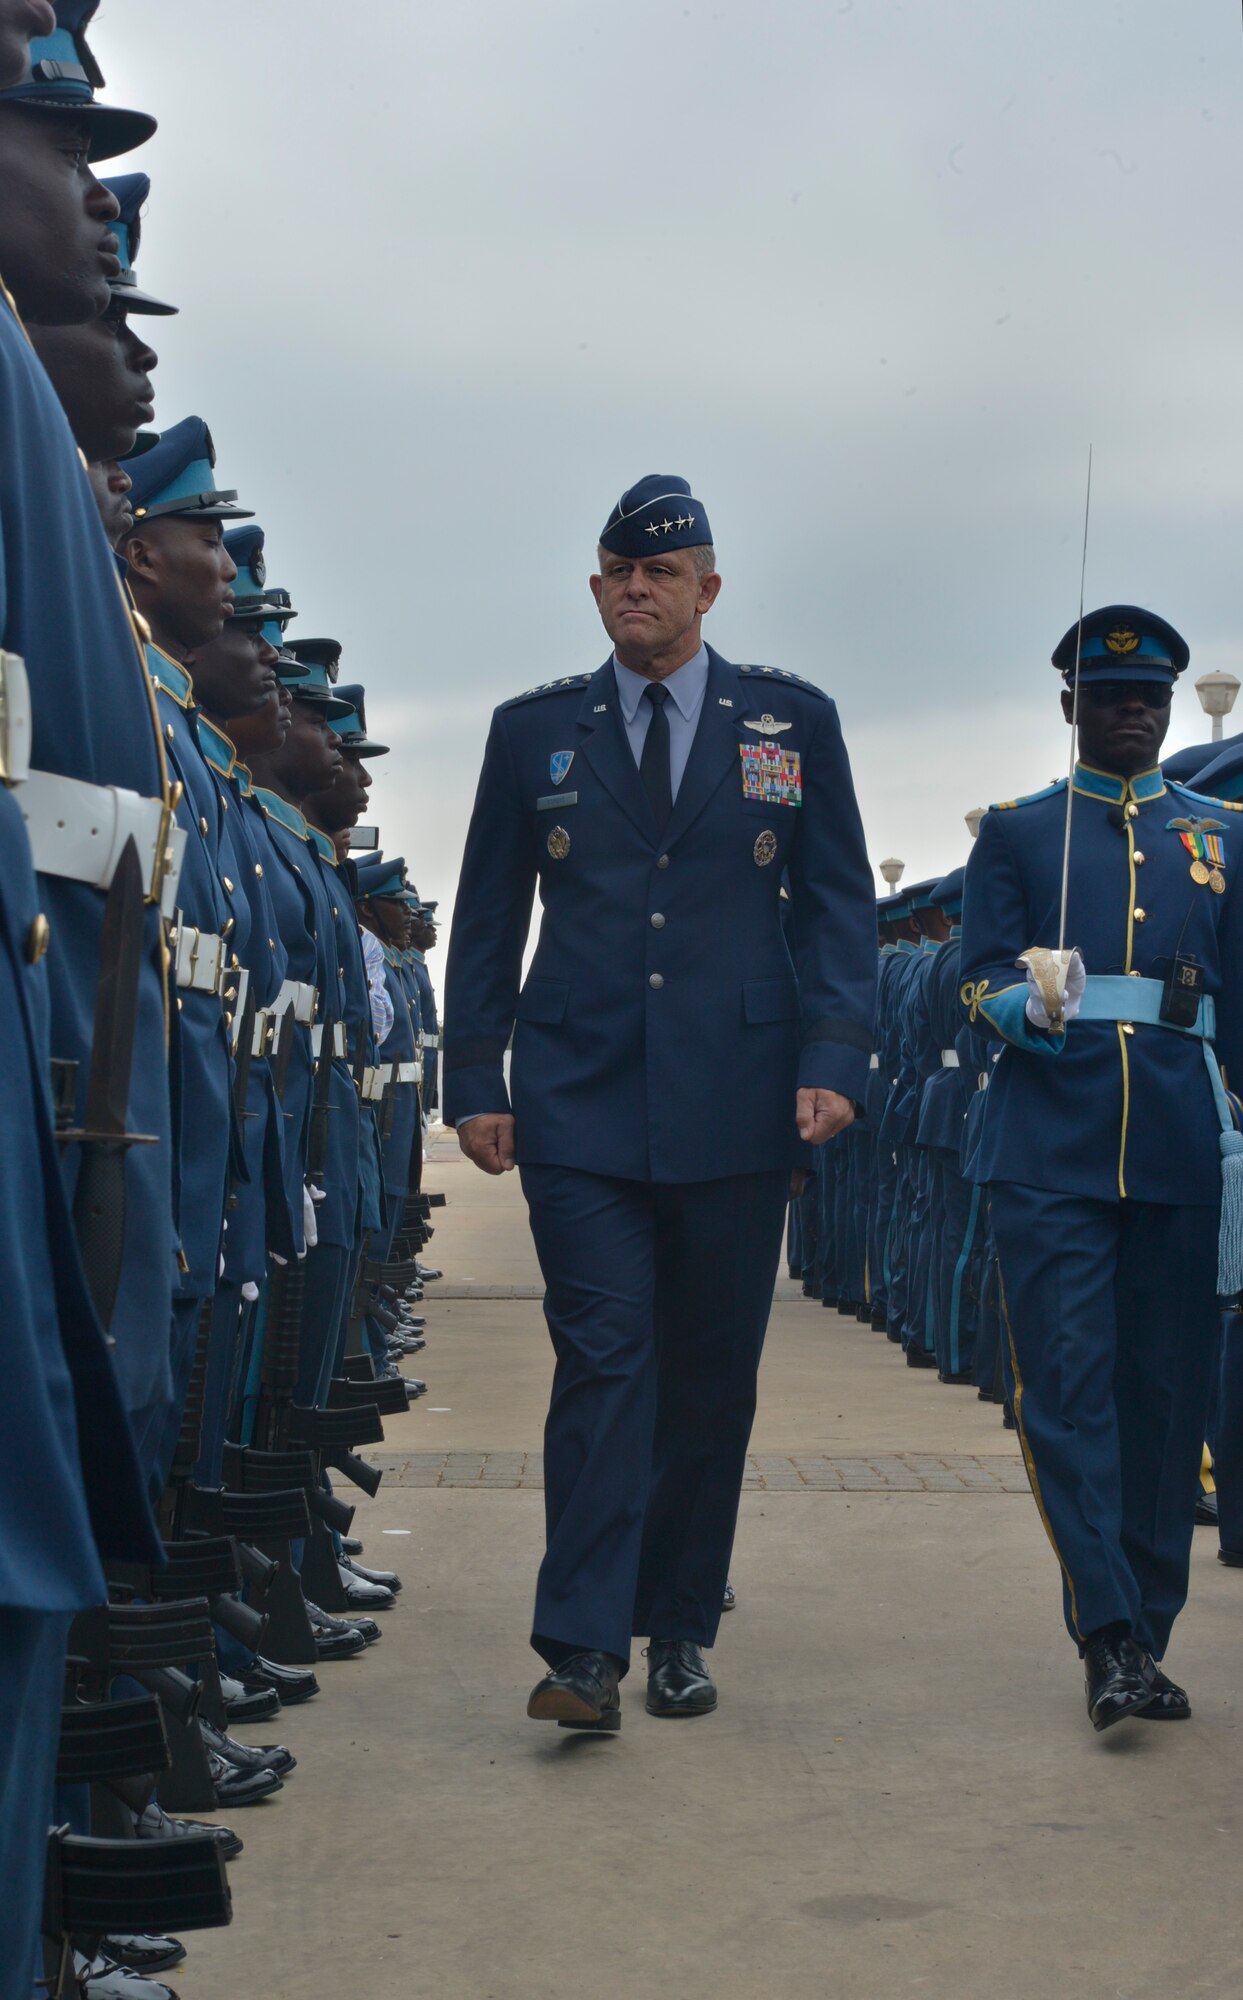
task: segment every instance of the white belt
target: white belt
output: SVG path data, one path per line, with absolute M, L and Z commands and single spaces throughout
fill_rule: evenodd
M 249 980 L 249 970 L 244 967 L 238 967 L 233 970 L 236 981 L 236 992 L 233 1000 L 227 1003 L 232 1012 L 230 1042 L 235 1055 L 238 1049 L 246 1004 Z M 256 1013 L 256 1025 L 259 1018 Z
M 419 1065 L 413 1061 L 405 1061 L 394 1066 L 394 1080 L 398 1083 L 416 1083 L 419 1079 L 418 1073 Z
M 414 1065 L 416 1083 L 422 1083 L 424 1075 L 424 1067 L 421 1055 L 417 1056 Z
M 279 1035 L 279 1029 L 282 1016 L 266 1009 L 256 1010 L 253 1024 L 251 1054 L 253 1058 L 262 1058 L 275 1053 Z
M 33 769 L 20 784 L 19 803 L 25 820 L 36 871 L 108 889 L 128 838 L 134 836 L 142 869 L 146 895 L 159 903 L 165 918 L 172 919 L 176 906 L 176 893 L 187 834 L 174 823 L 163 802 L 117 787 L 100 786 Z
M 28 778 L 31 730 L 31 715 L 28 677 L 22 656 L 0 650 L 0 780 L 11 787 L 22 783 Z
M 439 1049 L 439 1035 L 435 1032 L 422 1032 L 419 1037 L 419 1046 L 423 1049 Z
M 314 984 L 286 979 L 280 989 L 273 1007 L 274 1012 L 280 1013 L 288 1009 L 292 1011 L 295 1020 L 304 1025 L 314 1024 L 318 995 Z
M 880 1058 L 878 1053 L 873 1052 L 870 1057 L 869 1064 L 870 1070 L 878 1070 L 880 1066 Z
M 345 1058 L 347 1051 L 345 1022 L 337 1021 L 332 1024 L 332 1053 L 334 1057 Z M 314 1024 L 311 1030 L 312 1048 L 314 1056 L 318 1059 L 322 1047 L 324 1022 Z
M 944 1069 L 955 1070 L 961 1066 L 957 1049 L 943 1049 L 940 1053 L 941 1064 Z
M 386 1088 L 392 1077 L 392 1064 L 364 1067 L 361 1094 L 365 1100 L 376 1102 L 382 1100 Z
M 202 931 L 182 921 L 180 916 L 173 937 L 175 953 L 175 981 L 180 988 L 218 994 L 221 989 L 222 975 L 226 961 L 226 946 L 223 937 Z

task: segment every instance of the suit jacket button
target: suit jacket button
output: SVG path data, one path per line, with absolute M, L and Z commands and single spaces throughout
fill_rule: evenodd
M 659 869 L 666 869 L 669 865 L 669 855 L 663 854 L 657 858 L 656 865 Z
M 663 914 L 659 912 L 656 912 L 651 914 L 650 922 L 653 929 L 660 930 L 665 927 L 666 920 Z
M 663 976 L 658 973 L 654 973 L 649 976 L 649 987 L 654 990 L 659 990 L 663 988 L 664 982 Z

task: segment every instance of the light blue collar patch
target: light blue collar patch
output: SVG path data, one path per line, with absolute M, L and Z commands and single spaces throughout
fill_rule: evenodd
M 549 762 L 550 777 L 553 784 L 559 786 L 568 775 L 574 760 L 574 750 L 560 750 L 552 752 Z

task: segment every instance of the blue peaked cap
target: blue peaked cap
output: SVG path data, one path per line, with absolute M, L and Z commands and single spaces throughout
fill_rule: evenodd
M 934 886 L 931 896 L 932 904 L 948 915 L 955 915 L 962 912 L 966 866 L 962 866 L 951 871 Z
M 191 415 L 161 434 L 159 443 L 140 456 L 120 461 L 133 481 L 131 496 L 135 520 L 167 515 L 211 519 L 250 518 L 250 510 L 236 506 L 236 490 L 215 487 L 215 448 L 206 424 L 201 418 Z
M 342 718 L 334 725 L 343 742 L 343 746 L 358 755 L 368 757 L 388 754 L 391 747 L 370 738 L 367 729 L 365 709 L 365 688 L 360 684 L 343 685 L 338 682 L 335 691 L 339 699 L 350 704 L 350 714 Z
M 615 505 L 599 537 L 600 545 L 611 553 L 631 559 L 667 550 L 709 545 L 713 538 L 703 505 L 692 497 L 688 482 L 674 475 L 648 475 L 626 491 Z
M 235 617 L 252 617 L 260 615 L 270 619 L 273 613 L 273 594 L 267 591 L 267 573 L 264 553 L 265 535 L 261 526 L 252 520 L 248 525 L 226 530 L 224 534 L 224 546 L 239 572 L 233 584 Z M 295 614 L 292 605 L 281 606 L 281 619 L 291 619 Z
M 157 121 L 149 114 L 98 103 L 94 92 L 103 86 L 104 77 L 86 40 L 86 31 L 100 0 L 55 0 L 57 27 L 52 35 L 34 39 L 29 46 L 27 74 L 21 82 L 0 91 L 0 103 L 70 113 L 84 120 L 88 133 L 88 158 L 91 164 L 121 155 L 143 144 L 157 128 Z
M 117 256 L 122 267 L 118 275 L 109 280 L 114 305 L 122 306 L 127 313 L 169 315 L 177 313 L 179 308 L 152 296 L 139 287 L 135 270 L 141 235 L 141 210 L 150 191 L 150 179 L 145 173 L 134 173 L 105 179 L 102 184 L 114 195 L 120 205 L 120 216 L 112 222 L 111 227 L 118 240 Z
M 408 902 L 417 902 L 417 894 L 411 891 L 405 879 L 405 860 L 401 857 L 390 859 L 381 854 L 367 856 L 355 863 L 359 895 L 365 897 L 392 897 Z
M 296 699 L 312 703 L 322 710 L 325 719 L 335 731 L 338 722 L 351 713 L 350 704 L 338 698 L 327 676 L 322 670 L 297 659 L 288 647 L 281 646 L 275 669 L 278 680 Z
M 1133 605 L 1110 605 L 1084 615 L 1079 660 L 1083 681 L 1145 681 L 1172 684 L 1189 664 L 1189 646 L 1173 626 L 1155 614 Z M 1079 628 L 1073 624 L 1052 653 L 1052 663 L 1073 685 Z

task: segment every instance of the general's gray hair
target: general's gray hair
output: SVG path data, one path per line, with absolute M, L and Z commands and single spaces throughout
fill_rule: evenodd
M 689 552 L 692 556 L 696 575 L 702 577 L 716 571 L 716 559 L 714 547 L 709 544 L 693 546 Z M 597 546 L 597 563 L 602 569 L 605 556 L 609 553 L 602 545 Z

